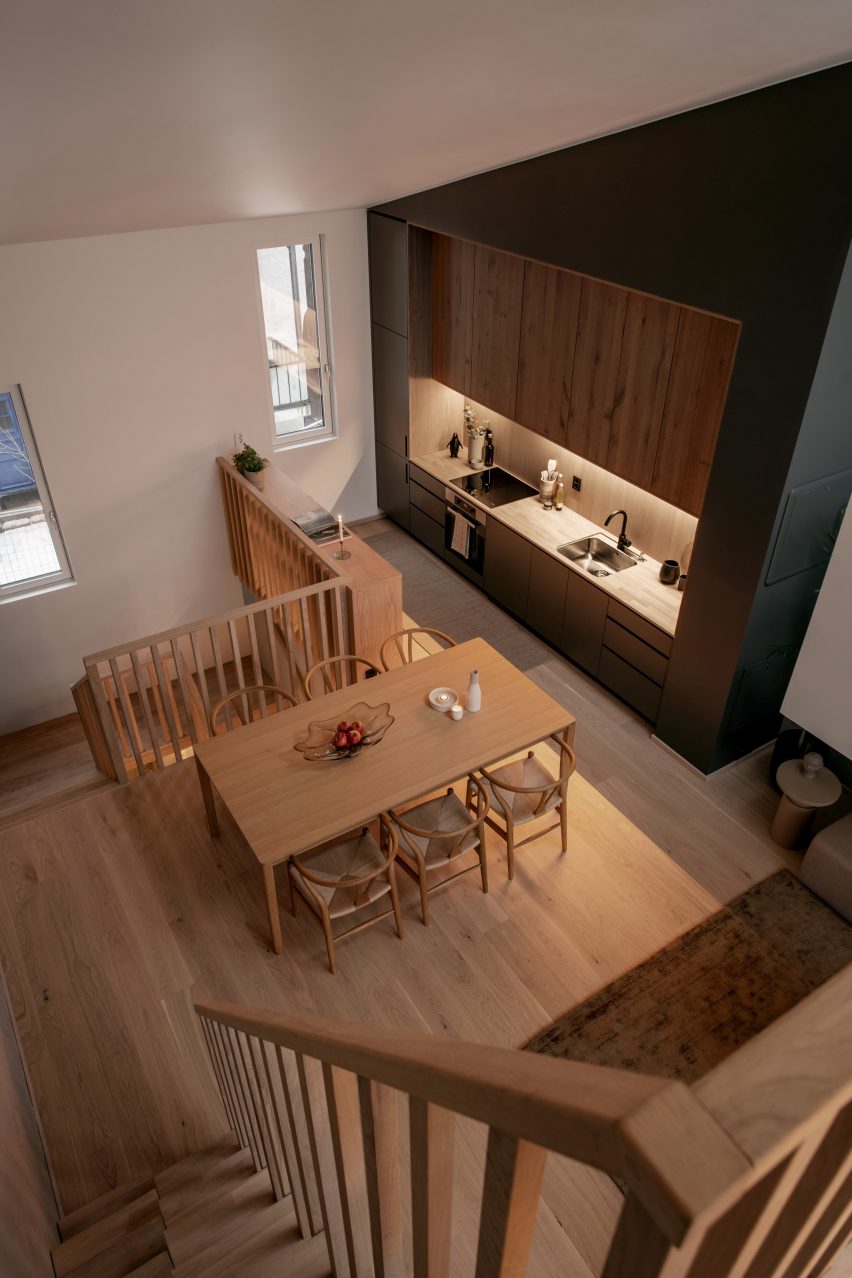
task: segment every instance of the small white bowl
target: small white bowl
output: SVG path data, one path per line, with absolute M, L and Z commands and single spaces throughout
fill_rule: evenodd
M 440 687 L 430 691 L 428 695 L 428 701 L 432 708 L 443 713 L 449 712 L 459 699 L 456 691 L 450 688 Z

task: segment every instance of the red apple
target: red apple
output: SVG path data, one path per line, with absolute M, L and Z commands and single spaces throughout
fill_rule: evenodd
M 349 742 L 346 732 L 340 731 L 335 736 L 333 740 L 333 744 L 336 749 L 340 750 L 348 748 Z
M 337 732 L 346 732 L 351 726 L 348 721 L 342 721 L 337 724 Z
M 358 745 L 362 741 L 362 736 L 361 732 L 354 728 L 350 728 L 346 735 L 350 746 Z
M 364 731 L 364 725 L 362 721 L 358 720 L 354 720 L 349 726 L 350 729 L 355 730 L 359 732 L 363 735 Z

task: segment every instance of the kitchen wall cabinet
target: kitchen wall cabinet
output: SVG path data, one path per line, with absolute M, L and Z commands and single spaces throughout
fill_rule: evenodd
M 432 367 L 434 378 L 464 395 L 470 394 L 471 353 L 473 322 L 475 245 L 436 233 L 432 243 Z
M 405 529 L 409 528 L 408 464 L 405 458 L 377 441 L 376 448 L 377 486 L 377 500 L 380 509 Z
M 468 393 L 472 399 L 509 418 L 515 415 L 524 273 L 524 260 L 477 244 L 475 251 L 472 336 Z
M 569 658 L 591 674 L 597 676 L 607 612 L 608 595 L 569 569 L 566 586 L 565 606 L 560 647 Z
M 682 307 L 659 441 L 650 488 L 655 495 L 692 514 L 699 516 L 711 466 L 739 335 L 739 325 L 726 319 Z
M 670 374 L 680 308 L 670 302 L 636 293 L 630 293 L 623 332 L 614 411 L 606 458 L 606 469 L 647 490 L 651 486 Z
M 533 548 L 530 542 L 491 517 L 487 523 L 484 574 L 484 587 L 487 594 L 521 621 L 526 620 L 529 592 L 531 559 Z
M 409 396 L 408 340 L 374 322 L 372 326 L 372 347 L 375 431 L 377 441 L 404 457 L 408 455 Z
M 527 624 L 556 648 L 561 646 L 567 582 L 571 570 L 552 556 L 536 547 L 532 547 L 527 614 Z
M 623 335 L 629 295 L 625 289 L 584 277 L 582 281 L 566 436 L 566 447 L 599 466 L 606 466 L 615 405 Z
M 528 260 L 525 266 L 519 354 L 516 405 L 513 419 L 563 447 L 566 443 L 582 283 L 582 276 Z
M 375 322 L 403 337 L 408 336 L 407 224 L 403 221 L 372 213 L 368 216 L 368 239 L 370 274 L 371 314 Z

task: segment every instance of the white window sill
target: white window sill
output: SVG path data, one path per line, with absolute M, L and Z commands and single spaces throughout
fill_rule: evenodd
M 50 593 L 77 585 L 76 579 L 72 578 L 31 587 L 24 585 L 18 590 L 9 589 L 6 593 L 0 593 L 0 605 L 11 603 Z
M 302 439 L 295 437 L 291 440 L 277 439 L 273 446 L 273 453 L 287 452 L 295 449 L 333 442 L 337 440 L 338 436 L 333 433 Z

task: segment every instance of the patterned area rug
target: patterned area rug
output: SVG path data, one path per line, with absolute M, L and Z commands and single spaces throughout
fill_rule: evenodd
M 852 927 L 785 869 L 762 882 L 716 914 L 567 1013 L 529 1041 L 525 1050 L 693 1082 L 852 961 Z

